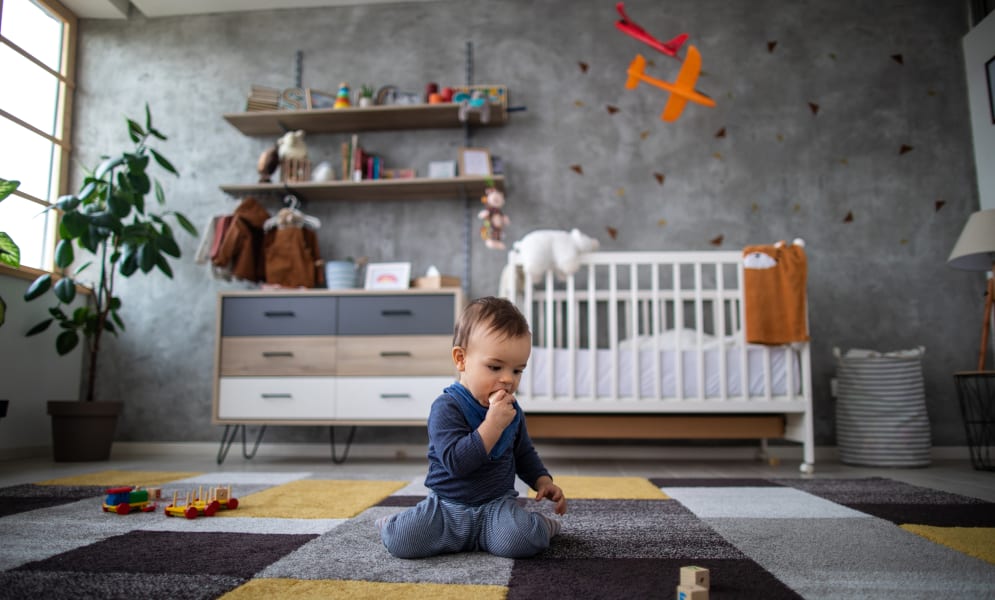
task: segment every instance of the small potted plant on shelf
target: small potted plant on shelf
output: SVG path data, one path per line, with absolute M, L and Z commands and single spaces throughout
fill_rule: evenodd
M 368 107 L 374 105 L 374 89 L 371 85 L 365 84 L 360 87 L 360 95 L 358 101 L 358 107 Z
M 185 230 L 196 237 L 196 229 L 184 215 L 175 211 L 152 212 L 145 199 L 151 193 L 161 207 L 166 201 L 162 186 L 148 171 L 153 162 L 169 173 L 178 176 L 177 171 L 167 159 L 147 144 L 154 138 L 165 142 L 167 138 L 153 126 L 149 108 L 146 104 L 144 127 L 132 119 L 125 119 L 134 148 L 106 158 L 86 177 L 79 192 L 59 198 L 53 206 L 62 212 L 54 263 L 62 273 L 60 279 L 46 273 L 36 278 L 24 294 L 27 301 L 35 300 L 51 292 L 57 302 L 49 311 L 50 316 L 30 329 L 26 335 L 38 335 L 57 323 L 59 333 L 54 340 L 58 355 L 68 354 L 83 340 L 86 345 L 88 364 L 85 394 L 81 401 L 49 401 L 48 410 L 52 416 L 54 455 L 56 461 L 104 460 L 108 458 L 121 402 L 95 402 L 97 367 L 104 332 L 116 335 L 125 328 L 121 315 L 123 301 L 114 291 L 118 278 L 150 273 L 155 269 L 172 279 L 169 257 L 178 258 L 182 255 L 166 217 L 171 217 Z M 70 311 L 65 310 L 76 299 L 78 286 L 88 291 L 85 303 Z M 83 251 L 87 260 L 76 266 L 77 250 Z M 96 431 L 85 432 L 84 425 L 93 425 Z M 82 445 L 99 440 L 101 444 L 93 447 Z M 88 275 L 93 278 L 89 283 L 79 277 Z

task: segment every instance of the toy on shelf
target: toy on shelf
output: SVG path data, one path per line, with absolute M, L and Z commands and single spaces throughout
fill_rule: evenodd
M 459 92 L 453 96 L 453 102 L 459 104 L 458 118 L 462 123 L 468 120 L 470 113 L 475 112 L 479 113 L 481 123 L 488 123 L 490 115 L 490 104 L 483 90 L 475 89 L 469 93 L 465 92 Z
M 180 503 L 178 493 L 174 491 L 172 502 L 163 510 L 167 516 L 180 516 L 193 519 L 199 516 L 213 516 L 219 510 L 235 510 L 238 506 L 238 500 L 231 495 L 231 485 L 209 488 L 206 497 L 201 486 L 196 493 L 188 492 L 185 496 L 184 502 Z
M 307 181 L 311 179 L 311 165 L 308 159 L 308 150 L 305 139 L 305 130 L 287 131 L 277 142 L 277 154 L 280 162 L 281 176 L 281 182 Z
M 349 108 L 351 106 L 350 97 L 350 86 L 345 82 L 340 83 L 336 98 L 332 108 L 335 109 Z
M 504 194 L 490 183 L 480 201 L 486 206 L 478 214 L 478 218 L 484 221 L 480 230 L 481 236 L 488 248 L 504 250 L 505 246 L 502 240 L 502 232 L 505 227 L 510 224 L 510 220 L 503 212 L 505 201 Z
M 134 512 L 152 512 L 156 510 L 157 506 L 155 501 L 161 499 L 161 489 L 156 487 L 148 488 L 141 488 L 137 486 L 123 486 L 106 489 L 107 495 L 102 505 L 103 511 L 124 515 Z

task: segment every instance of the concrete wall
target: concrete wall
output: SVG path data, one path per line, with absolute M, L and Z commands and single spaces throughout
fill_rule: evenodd
M 124 115 L 140 116 L 146 100 L 168 141 L 159 147 L 183 175 L 165 182 L 170 204 L 202 226 L 215 213 L 230 211 L 238 202 L 217 190 L 220 183 L 254 182 L 256 157 L 273 139 L 245 138 L 220 116 L 241 110 L 251 83 L 289 88 L 294 82 L 294 52 L 304 51 L 303 85 L 333 91 L 340 81 L 421 91 L 427 81 L 456 85 L 465 82 L 464 42 L 474 41 L 474 82 L 508 84 L 513 105 L 525 106 L 505 128 L 475 131 L 471 142 L 505 159 L 511 241 L 536 228 L 579 228 L 600 238 L 604 250 L 706 250 L 803 237 L 807 244 L 817 443 L 834 444 L 834 403 L 829 394 L 833 346 L 890 350 L 923 345 L 930 417 L 936 445 L 965 444 L 951 373 L 974 365 L 983 280 L 945 267 L 945 261 L 967 216 L 978 208 L 961 40 L 968 28 L 965 5 L 928 0 L 865 2 L 722 2 L 629 0 L 625 7 L 635 21 L 662 39 L 686 30 L 704 58 L 698 88 L 719 102 L 711 109 L 691 104 L 676 124 L 659 121 L 666 95 L 653 87 L 625 91 L 625 68 L 638 51 L 651 58 L 650 75 L 673 80 L 678 64 L 616 31 L 613 2 L 468 1 L 310 9 L 81 23 L 74 148 L 81 164 L 94 165 L 102 153 L 127 143 Z M 220 439 L 220 429 L 209 424 L 217 291 L 229 287 L 191 260 L 198 240 L 186 237 L 174 281 L 157 276 L 122 283 L 128 332 L 106 345 L 99 396 L 128 402 L 118 433 L 120 440 L 205 441 Z M 304 208 L 323 222 L 320 236 L 324 258 L 367 255 L 372 261 L 411 261 L 416 274 L 434 263 L 444 273 L 463 274 L 465 210 L 457 201 L 314 202 Z M 384 155 L 390 166 L 426 168 L 428 161 L 455 158 L 463 133 L 454 130 L 362 133 L 363 145 Z M 496 293 L 504 254 L 485 249 L 474 231 L 470 256 L 473 295 Z M 356 441 L 424 441 L 421 431 L 366 429 Z M 342 136 L 310 136 L 312 158 L 336 161 Z M 320 428 L 277 428 L 267 440 L 314 441 L 327 439 Z

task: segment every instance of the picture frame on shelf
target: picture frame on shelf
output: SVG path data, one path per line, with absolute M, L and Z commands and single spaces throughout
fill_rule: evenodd
M 445 161 L 433 161 L 428 164 L 428 178 L 452 178 L 456 176 L 456 162 L 451 160 Z
M 394 262 L 392 263 L 371 263 L 366 266 L 364 289 L 369 290 L 399 290 L 408 289 L 410 284 L 411 262 Z
M 306 88 L 306 105 L 307 109 L 329 109 L 333 108 L 337 94 L 310 88 Z
M 484 148 L 478 148 L 462 147 L 459 151 L 459 174 L 462 176 L 492 176 L 492 169 L 490 155 L 488 150 Z

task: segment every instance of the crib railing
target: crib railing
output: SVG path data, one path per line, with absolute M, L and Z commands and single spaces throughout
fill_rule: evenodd
M 514 277 L 509 293 L 531 324 L 535 351 L 546 353 L 542 408 L 587 406 L 591 411 L 655 411 L 665 402 L 667 410 L 714 412 L 728 410 L 730 402 L 737 402 L 739 410 L 779 410 L 791 405 L 802 411 L 810 394 L 808 379 L 808 345 L 748 348 L 744 337 L 745 309 L 742 290 L 743 270 L 740 252 L 605 252 L 584 254 L 579 271 L 560 282 L 550 272 L 536 285 L 524 284 L 520 290 Z M 663 393 L 661 359 L 649 360 L 649 374 L 641 368 L 640 350 L 651 349 L 656 357 L 663 349 L 673 350 L 675 382 L 672 395 Z M 577 391 L 578 370 L 587 369 L 591 378 L 604 369 L 606 360 L 610 380 L 608 396 L 599 393 L 593 382 L 585 395 Z M 706 377 L 716 373 L 707 370 L 706 349 L 717 347 L 718 394 L 706 394 Z M 784 360 L 787 365 L 783 390 L 776 393 L 772 378 L 772 360 Z M 685 360 L 694 362 L 694 396 L 685 394 Z M 762 367 L 762 381 L 751 390 L 749 368 L 759 357 Z M 536 382 L 527 369 L 520 391 L 535 400 Z M 730 394 L 730 362 L 735 360 L 740 383 L 738 393 Z M 562 373 L 556 358 L 557 351 L 565 351 L 568 357 Z M 509 253 L 509 265 L 516 267 L 522 262 L 515 251 Z M 619 371 L 624 352 L 629 353 L 627 373 Z M 630 377 L 629 394 L 622 395 L 622 377 Z M 566 380 L 566 391 L 555 392 L 560 377 Z M 643 383 L 645 375 L 652 383 L 648 392 Z M 790 366 L 799 364 L 801 372 Z

